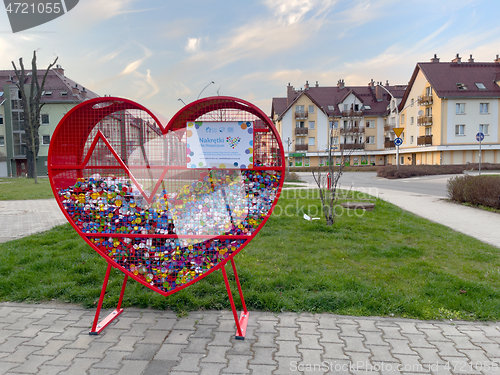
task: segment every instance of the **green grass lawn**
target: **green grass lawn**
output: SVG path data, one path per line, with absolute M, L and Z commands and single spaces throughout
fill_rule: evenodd
M 54 198 L 48 178 L 38 178 L 38 183 L 34 184 L 34 179 L 18 178 L 0 178 L 0 200 L 18 200 L 41 199 Z
M 329 312 L 366 316 L 395 316 L 425 319 L 459 319 L 500 320 L 500 249 L 484 244 L 479 241 L 418 217 L 381 200 L 377 200 L 375 209 L 368 213 L 344 211 L 333 227 L 326 226 L 324 219 L 308 222 L 302 218 L 303 213 L 320 217 L 318 199 L 305 197 L 304 191 L 284 191 L 274 214 L 252 243 L 235 257 L 247 305 L 250 310 Z M 79 303 L 88 307 L 94 306 L 98 299 L 107 264 L 78 237 L 68 224 L 46 232 L 0 245 L 0 301 L 24 301 L 55 300 Z M 132 280 L 128 283 L 123 306 L 151 307 L 182 312 L 198 309 L 230 309 L 221 273 L 215 272 L 192 286 L 169 297 L 162 297 Z M 113 270 L 105 301 L 106 307 L 115 307 L 118 300 L 123 274 Z M 302 199 L 294 199 L 300 193 Z

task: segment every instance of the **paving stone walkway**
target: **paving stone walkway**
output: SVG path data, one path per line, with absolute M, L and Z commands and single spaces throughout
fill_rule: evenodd
M 173 312 L 128 308 L 98 336 L 90 336 L 88 332 L 93 320 L 94 311 L 71 305 L 50 303 L 33 305 L 16 303 L 0 303 L 0 374 L 91 374 L 118 374 L 143 375 L 164 374 L 179 375 L 208 374 L 449 374 L 500 374 L 500 330 L 498 322 L 479 322 L 426 321 L 392 318 L 339 316 L 331 314 L 287 313 L 278 314 L 251 312 L 246 340 L 236 340 L 234 319 L 229 311 L 207 311 L 190 313 L 187 317 L 177 317 Z

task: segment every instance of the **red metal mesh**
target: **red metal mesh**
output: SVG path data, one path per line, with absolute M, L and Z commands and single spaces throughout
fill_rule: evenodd
M 49 176 L 57 199 L 71 224 L 102 256 L 121 267 L 138 281 L 163 294 L 170 294 L 208 274 L 237 252 L 252 239 L 268 218 L 278 197 L 283 178 L 282 149 L 276 133 L 263 113 L 247 103 L 230 98 L 216 97 L 193 103 L 178 113 L 167 125 L 159 123 L 153 114 L 143 107 L 131 101 L 115 98 L 101 98 L 82 103 L 65 116 L 54 133 L 49 154 Z M 249 121 L 254 124 L 253 143 L 254 166 L 249 169 L 191 169 L 186 166 L 186 125 L 188 121 Z

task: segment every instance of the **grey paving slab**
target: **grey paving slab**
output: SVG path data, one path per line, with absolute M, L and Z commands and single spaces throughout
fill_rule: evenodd
M 21 238 L 36 233 L 48 230 L 55 226 L 68 223 L 67 221 L 56 203 L 55 199 L 45 199 L 33 201 L 28 200 L 24 201 L 0 201 L 0 242 L 6 242 L 14 239 Z
M 54 303 L 31 304 L 0 302 L 0 374 L 206 374 L 284 374 L 307 373 L 346 374 L 500 374 L 500 322 L 423 321 L 394 318 L 341 316 L 332 314 L 250 312 L 250 317 L 246 340 L 236 340 L 233 317 L 231 311 L 198 311 L 181 318 L 170 311 L 129 308 L 98 336 L 87 335 L 95 312 L 78 306 Z M 496 245 L 500 244 L 500 216 L 483 215 L 480 211 L 451 204 L 435 197 L 387 190 L 378 190 L 379 196 L 410 211 Z M 0 241 L 10 238 L 16 238 L 49 228 L 65 221 L 53 199 L 48 201 L 0 203 Z M 479 222 L 483 229 L 477 231 L 470 222 Z M 44 226 L 37 226 L 36 222 L 44 222 Z M 39 220 L 40 215 L 45 215 L 44 220 Z M 23 231 L 17 222 L 22 222 Z
M 8 336 L 0 346 L 0 373 L 17 374 L 157 374 L 291 374 L 295 373 L 366 374 L 483 374 L 488 375 L 500 373 L 500 351 L 498 322 L 427 322 L 407 319 L 370 317 L 363 318 L 325 314 L 283 314 L 249 313 L 256 318 L 250 325 L 249 336 L 244 340 L 236 340 L 234 321 L 230 324 L 232 316 L 226 311 L 193 312 L 186 318 L 173 318 L 170 311 L 151 311 L 131 308 L 114 322 L 99 336 L 88 336 L 88 330 L 80 327 L 62 326 L 55 332 L 44 332 L 38 323 L 47 317 L 48 312 L 60 316 L 68 316 L 73 308 L 79 310 L 78 306 L 50 303 L 36 305 L 40 312 L 35 312 L 32 305 L 17 303 L 0 303 L 0 310 L 10 315 L 15 312 L 19 323 L 12 320 L 6 325 L 24 329 L 11 332 L 24 334 L 19 337 Z M 91 322 L 94 314 L 75 314 L 73 316 Z M 465 366 L 477 365 L 467 372 Z M 56 314 L 59 308 L 65 314 Z M 478 369 L 481 363 L 485 368 Z

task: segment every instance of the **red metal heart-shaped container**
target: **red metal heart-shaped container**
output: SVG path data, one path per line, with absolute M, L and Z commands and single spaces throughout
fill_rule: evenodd
M 112 266 L 158 293 L 169 295 L 201 279 L 224 265 L 251 241 L 269 218 L 277 202 L 283 183 L 285 170 L 283 149 L 278 133 L 270 120 L 260 109 L 245 101 L 230 97 L 210 97 L 191 103 L 179 111 L 168 123 L 144 107 L 128 99 L 105 97 L 83 102 L 67 113 L 57 127 L 52 138 L 48 158 L 48 172 L 53 191 L 60 208 L 79 235 Z

